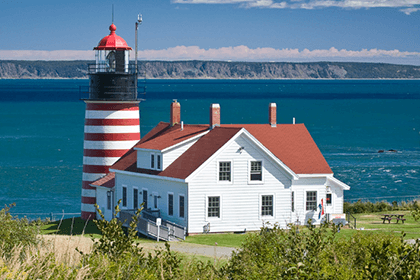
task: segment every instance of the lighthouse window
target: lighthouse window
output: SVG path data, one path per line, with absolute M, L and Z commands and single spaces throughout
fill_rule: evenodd
M 107 66 L 109 71 L 115 71 L 116 66 L 116 62 L 115 51 L 111 51 L 107 56 L 106 58 L 107 60 Z

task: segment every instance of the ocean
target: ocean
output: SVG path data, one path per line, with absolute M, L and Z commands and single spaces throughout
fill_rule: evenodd
M 140 82 L 140 87 L 146 87 L 146 94 L 139 96 L 146 99 L 140 103 L 142 137 L 160 121 L 169 121 L 169 105 L 176 98 L 181 104 L 181 119 L 186 123 L 208 123 L 210 103 L 221 104 L 221 123 L 268 123 L 268 103 L 277 102 L 277 123 L 292 123 L 292 119 L 296 117 L 296 122 L 305 124 L 338 179 L 351 186 L 351 190 L 345 192 L 345 201 L 354 201 L 358 199 L 400 201 L 418 198 L 420 187 L 420 81 L 416 80 L 149 80 Z M 28 218 L 47 217 L 51 213 L 80 213 L 83 143 L 83 132 L 85 103 L 79 99 L 85 97 L 78 89 L 88 87 L 88 80 L 64 80 L 0 80 L 0 205 L 16 203 L 11 213 L 27 213 Z

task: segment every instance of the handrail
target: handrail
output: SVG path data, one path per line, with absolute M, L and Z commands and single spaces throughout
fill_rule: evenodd
M 346 217 L 347 217 L 347 221 L 350 227 L 351 223 L 350 219 L 352 218 L 354 223 L 354 228 L 358 227 L 357 226 L 357 222 L 356 217 L 355 217 L 349 212 L 345 213 L 347 214 Z

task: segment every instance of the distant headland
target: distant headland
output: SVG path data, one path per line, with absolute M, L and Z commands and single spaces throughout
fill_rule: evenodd
M 315 62 L 301 63 L 279 62 L 239 62 L 217 61 L 139 61 L 139 70 L 142 77 L 146 73 L 146 79 L 420 79 L 420 66 L 377 63 L 333 62 Z M 0 60 L 0 79 L 58 79 L 62 78 L 73 79 L 83 79 L 88 78 L 87 71 L 88 65 L 95 61 L 34 61 Z

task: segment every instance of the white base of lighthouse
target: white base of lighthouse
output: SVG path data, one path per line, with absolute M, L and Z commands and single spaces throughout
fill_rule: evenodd
M 91 186 L 91 183 L 105 176 L 109 171 L 109 167 L 111 166 L 140 140 L 140 122 L 138 101 L 93 101 L 85 100 L 86 104 L 86 108 L 84 134 L 84 147 L 81 210 L 81 218 L 85 220 L 96 218 L 96 211 L 94 205 L 96 202 L 96 188 Z

